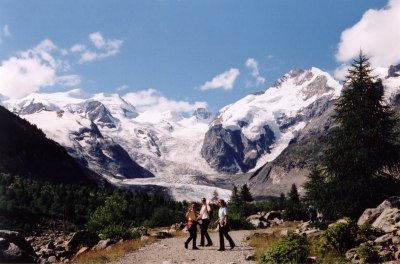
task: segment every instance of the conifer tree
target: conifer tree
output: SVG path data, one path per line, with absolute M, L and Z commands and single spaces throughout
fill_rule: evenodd
M 253 198 L 247 185 L 248 184 L 244 184 L 241 188 L 240 194 L 241 198 L 242 201 L 245 202 L 252 202 L 253 200 Z
M 211 203 L 217 204 L 217 203 L 219 199 L 219 195 L 217 190 L 216 188 L 213 192 L 212 198 L 211 199 Z
M 347 77 L 342 93 L 336 103 L 335 108 L 336 113 L 334 117 L 337 124 L 331 134 L 322 164 L 323 171 L 312 170 L 308 182 L 304 185 L 306 192 L 306 199 L 317 205 L 328 218 L 337 218 L 345 216 L 358 217 L 366 208 L 375 206 L 391 195 L 398 193 L 399 181 L 391 175 L 398 172 L 400 158 L 399 153 L 398 136 L 395 130 L 398 122 L 389 106 L 383 104 L 383 84 L 373 76 L 368 58 L 360 52 L 359 57 L 355 59 Z
M 242 203 L 241 198 L 239 194 L 238 189 L 236 185 L 234 185 L 230 199 L 230 203 L 236 206 L 237 207 L 239 207 Z
M 298 187 L 294 184 L 292 184 L 290 192 L 288 194 L 289 200 L 292 204 L 297 205 L 295 204 L 300 204 L 300 199 L 299 194 L 297 188 Z

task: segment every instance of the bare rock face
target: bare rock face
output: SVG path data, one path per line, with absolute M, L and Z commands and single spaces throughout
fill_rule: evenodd
M 258 139 L 253 141 L 248 139 L 240 130 L 231 130 L 223 128 L 221 124 L 212 127 L 206 133 L 201 152 L 202 155 L 210 165 L 213 168 L 218 170 L 218 171 L 230 173 L 245 172 L 254 167 L 259 157 L 263 154 L 270 151 L 270 147 L 273 143 L 275 139 L 274 133 L 272 131 L 267 125 L 263 127 L 264 132 Z M 242 126 L 247 125 L 243 123 Z

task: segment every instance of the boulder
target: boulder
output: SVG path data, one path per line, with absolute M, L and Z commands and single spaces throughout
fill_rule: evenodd
M 271 211 L 269 212 L 265 215 L 265 219 L 270 220 L 272 220 L 276 218 L 281 219 L 282 219 L 282 215 L 281 212 L 277 211 Z
M 115 241 L 110 239 L 105 239 L 107 240 L 100 240 L 97 245 L 93 247 L 94 248 L 92 249 L 101 250 L 105 249 L 111 245 L 112 245 L 116 243 Z
M 386 208 L 372 224 L 373 227 L 382 229 L 383 231 L 387 233 L 392 232 L 398 229 L 397 224 L 400 223 L 400 209 L 398 208 Z
M 85 231 L 79 231 L 73 234 L 72 238 L 66 243 L 66 248 L 71 251 L 76 252 L 79 248 L 84 247 L 88 247 L 90 248 L 96 245 L 100 240 L 98 234 L 84 230 Z
M 247 218 L 247 221 L 251 223 L 255 228 L 261 228 L 269 226 L 269 224 L 265 218 L 264 219 L 264 215 L 258 214 L 254 214 L 256 215 L 252 215 Z
M 36 262 L 37 257 L 31 245 L 26 241 L 24 237 L 17 232 L 13 231 L 5 230 L 0 230 L 0 263 L 29 263 Z
M 373 223 L 382 213 L 385 209 L 394 208 L 400 209 L 400 197 L 394 196 L 387 199 L 381 203 L 378 207 L 374 208 L 369 208 L 365 210 L 358 220 L 357 225 L 361 225 L 367 222 Z

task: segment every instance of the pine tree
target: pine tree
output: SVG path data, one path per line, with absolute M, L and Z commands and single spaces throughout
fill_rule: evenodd
M 292 184 L 290 192 L 288 194 L 289 200 L 292 204 L 296 205 L 300 204 L 300 199 L 299 194 L 297 188 L 298 187 L 294 184 Z
M 247 185 L 248 184 L 244 184 L 241 188 L 240 195 L 242 201 L 245 202 L 252 202 L 253 200 L 253 198 Z
M 337 218 L 345 216 L 358 217 L 365 208 L 375 206 L 390 195 L 396 194 L 396 188 L 399 188 L 399 180 L 391 176 L 398 171 L 400 158 L 399 146 L 396 141 L 398 136 L 395 130 L 398 122 L 389 106 L 383 105 L 383 87 L 381 82 L 374 77 L 367 57 L 360 53 L 359 57 L 355 59 L 349 72 L 341 95 L 337 101 L 335 107 L 336 113 L 334 117 L 338 126 L 332 131 L 322 164 L 323 171 L 317 170 L 312 170 L 308 182 L 304 185 L 306 192 L 306 199 L 312 202 L 324 211 L 324 215 L 330 218 Z
M 242 203 L 241 198 L 239 194 L 238 189 L 236 185 L 234 185 L 230 199 L 230 203 L 236 206 L 237 207 L 239 207 Z
M 211 203 L 217 204 L 217 203 L 219 199 L 219 195 L 217 190 L 216 188 L 213 192 L 212 198 L 211 199 Z
M 371 75 L 372 71 L 368 59 L 361 53 L 358 58 L 353 63 L 348 76 L 341 96 L 336 104 L 336 112 L 335 119 L 339 126 L 335 129 L 326 154 L 325 164 L 327 172 L 335 177 L 342 179 L 359 178 L 368 179 L 378 176 L 387 175 L 388 170 L 392 170 L 398 168 L 394 165 L 399 161 L 399 156 L 397 152 L 398 148 L 396 144 L 397 135 L 394 129 L 397 124 L 394 114 L 390 107 L 383 104 L 383 87 L 380 81 L 374 82 L 375 78 Z

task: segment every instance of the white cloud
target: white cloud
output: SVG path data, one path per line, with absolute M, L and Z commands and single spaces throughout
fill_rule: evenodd
M 56 84 L 64 86 L 74 86 L 80 84 L 80 77 L 76 75 L 59 75 L 60 72 L 64 72 L 69 68 L 69 63 L 55 58 L 51 53 L 56 51 L 63 52 L 50 40 L 46 39 L 33 48 L 19 53 L 19 54 L 1 62 L 0 63 L 0 94 L 12 98 L 19 98 L 40 90 L 41 88 L 56 85 Z
M 78 52 L 81 52 L 85 50 L 86 48 L 86 46 L 81 44 L 75 44 L 77 45 L 73 45 L 70 50 L 72 50 L 70 51 L 74 53 Z
M 339 80 L 345 80 L 347 75 L 348 75 L 348 69 L 350 69 L 350 64 L 344 63 L 335 69 L 334 73 L 334 77 Z
M 10 27 L 6 24 L 3 28 L 3 36 L 8 37 L 12 36 L 11 35 L 9 28 Z
M 196 102 L 192 104 L 188 102 L 184 101 L 177 101 L 168 99 L 163 96 L 160 92 L 155 89 L 151 88 L 143 91 L 128 93 L 122 97 L 136 107 L 136 109 L 140 112 L 150 111 L 161 112 L 169 110 L 170 111 L 183 112 L 190 113 L 200 107 L 207 108 L 207 102 Z
M 88 40 L 93 44 L 97 51 L 89 50 L 85 45 L 81 44 L 76 44 L 71 47 L 71 52 L 75 53 L 79 53 L 80 55 L 79 63 L 83 63 L 101 59 L 116 55 L 120 50 L 124 40 L 114 39 L 105 39 L 100 32 L 94 32 L 94 33 L 89 34 Z
M 264 84 L 266 80 L 264 77 L 260 76 L 259 70 L 258 63 L 254 58 L 248 58 L 246 62 L 246 67 L 248 67 L 251 71 L 251 76 L 255 79 L 255 83 L 249 82 L 248 81 L 247 86 L 258 86 Z
M 117 92 L 118 91 L 122 91 L 127 89 L 130 87 L 127 85 L 123 85 L 116 87 Z
M 101 49 L 105 47 L 106 46 L 106 42 L 100 32 L 94 32 L 96 33 L 91 33 L 89 36 L 90 41 L 97 47 L 95 48 Z
M 81 77 L 78 75 L 67 75 L 63 76 L 60 76 L 56 78 L 57 85 L 58 84 L 62 86 L 76 86 L 80 84 L 81 82 Z
M 236 79 L 240 73 L 238 69 L 234 68 L 231 68 L 231 69 L 220 74 L 216 76 L 210 81 L 208 81 L 200 87 L 200 90 L 204 91 L 212 89 L 218 89 L 231 90 Z
M 364 54 L 370 57 L 370 61 L 373 67 L 382 66 L 387 66 L 399 63 L 400 61 L 400 29 L 400 0 L 389 0 L 388 4 L 385 8 L 377 10 L 368 10 L 363 16 L 360 21 L 350 28 L 342 32 L 341 36 L 341 40 L 338 46 L 338 50 L 335 58 L 340 62 L 346 62 L 357 56 L 361 49 Z

